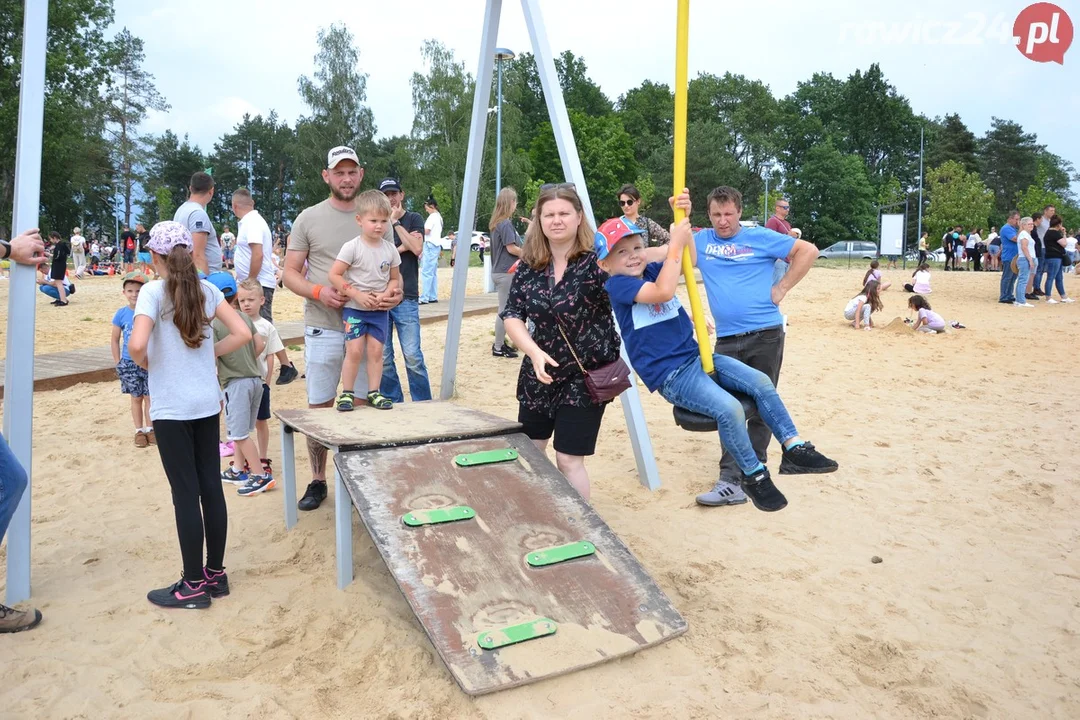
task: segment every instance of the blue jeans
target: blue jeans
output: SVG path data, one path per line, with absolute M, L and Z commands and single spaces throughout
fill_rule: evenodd
M 789 264 L 787 261 L 778 259 L 774 262 L 774 266 L 772 278 L 772 285 L 775 286 L 786 274 L 789 268 Z
M 1048 300 L 1052 293 L 1052 289 L 1055 284 L 1060 298 L 1066 297 L 1064 286 L 1062 260 L 1058 258 L 1043 259 L 1040 269 L 1041 274 L 1045 269 L 1045 286 L 1043 291 Z
M 1015 302 L 1027 302 L 1025 297 L 1027 285 L 1029 279 L 1031 275 L 1032 269 L 1031 263 L 1026 257 L 1021 254 L 1017 259 L 1018 267 Z
M 420 261 L 420 286 L 419 301 L 430 302 L 438 300 L 437 281 L 437 269 L 441 249 L 440 245 L 428 242 L 424 242 L 422 255 Z
M 1000 282 L 1000 289 L 999 302 L 1014 302 L 1016 299 L 1014 291 L 1014 287 L 1017 277 L 1011 267 L 1011 260 L 1006 260 L 1002 259 L 1002 276 Z M 1021 295 L 1023 294 L 1023 290 L 1026 285 L 1021 288 Z
M 431 400 L 432 396 L 428 374 L 421 348 L 421 339 L 418 299 L 406 299 L 389 311 L 390 326 L 387 333 L 383 359 L 384 364 L 380 390 L 385 396 L 398 403 L 404 402 L 403 390 L 399 379 L 394 357 L 393 333 L 396 328 L 404 356 L 411 399 L 415 401 Z
M 0 543 L 3 540 L 12 517 L 28 484 L 28 480 L 26 471 L 13 454 L 5 439 L 0 435 Z
M 747 432 L 745 415 L 740 401 L 731 395 L 728 390 L 745 393 L 754 399 L 760 416 L 778 440 L 782 443 L 795 437 L 798 433 L 770 378 L 763 373 L 727 356 L 714 354 L 715 380 L 703 372 L 699 359 L 690 360 L 670 375 L 659 389 L 660 394 L 672 404 L 716 419 L 721 443 L 725 449 L 733 455 L 745 475 L 759 467 L 759 460 Z
M 1042 278 L 1047 272 L 1045 255 L 1036 255 L 1036 263 L 1035 278 L 1033 286 L 1033 290 L 1041 290 L 1043 282 Z

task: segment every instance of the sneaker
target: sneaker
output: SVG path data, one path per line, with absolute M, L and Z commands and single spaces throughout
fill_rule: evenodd
M 502 351 L 502 357 L 511 358 L 517 358 L 519 355 L 516 349 L 508 344 L 504 343 L 501 349 Z
M 0 633 L 14 633 L 29 630 L 35 627 L 41 622 L 42 618 L 40 611 L 33 609 L 23 611 L 0 604 Z
M 1037 300 L 1039 296 L 1035 293 L 1025 293 L 1025 298 L 1029 300 Z
M 150 445 L 156 445 L 156 436 L 155 432 L 152 428 L 145 431 L 146 436 L 148 441 Z
M 743 490 L 757 509 L 767 512 L 772 512 L 781 510 L 788 505 L 786 498 L 772 482 L 770 473 L 766 468 L 749 476 L 743 475 L 740 483 Z
M 743 504 L 747 502 L 748 498 L 739 485 L 728 481 L 721 475 L 711 491 L 696 496 L 697 504 L 710 507 Z
M 352 392 L 348 391 L 344 391 L 338 397 L 335 404 L 336 409 L 340 412 L 348 412 L 354 410 L 354 396 Z
M 244 471 L 237 471 L 234 465 L 234 463 L 230 462 L 229 467 L 221 473 L 221 480 L 224 482 L 234 484 L 244 484 L 248 481 L 249 477 L 248 473 Z
M 1023 303 L 1018 302 L 1014 302 L 1014 305 L 1018 307 L 1025 307 L 1030 308 L 1035 307 L 1033 304 L 1025 302 Z
M 1061 302 L 1064 303 L 1073 303 L 1076 301 L 1075 300 L 1069 297 L 1064 297 L 1066 298 L 1062 298 Z
M 814 445 L 808 441 L 802 444 L 783 451 L 782 458 L 779 470 L 780 474 L 819 474 L 835 472 L 838 468 L 838 463 L 826 457 L 817 451 Z
M 248 482 L 243 485 L 237 490 L 237 494 L 243 496 L 253 496 L 274 488 L 275 484 L 274 478 L 269 476 L 253 474 L 249 476 Z
M 230 594 L 228 577 L 224 570 L 220 571 L 212 571 L 204 567 L 203 570 L 207 591 L 212 598 L 217 598 L 226 596 Z
M 150 602 L 161 607 L 195 609 L 204 609 L 211 606 L 211 596 L 206 581 L 201 580 L 191 584 L 182 578 L 172 586 L 150 591 L 146 597 Z
M 228 457 L 234 455 L 234 443 L 230 442 L 219 442 L 219 455 L 222 457 Z
M 493 346 L 491 352 L 493 357 L 507 357 L 503 348 Z
M 1055 300 L 1051 297 L 1047 297 L 1047 304 L 1059 304 L 1059 301 Z
M 321 504 L 327 497 L 327 484 L 324 482 L 316 482 L 314 481 L 309 484 L 305 493 L 298 503 L 299 510 L 309 511 L 318 509 Z
M 262 468 L 262 475 L 272 478 L 273 476 L 272 465 L 272 461 L 268 458 L 264 458 L 260 460 Z
M 950 325 L 952 328 L 957 329 L 966 329 L 966 326 L 962 324 L 958 321 L 953 321 Z
M 146 448 L 149 444 L 149 440 L 145 432 L 140 430 L 135 433 L 134 440 L 134 445 L 138 448 Z
M 290 363 L 289 365 L 280 367 L 279 376 L 275 383 L 277 385 L 285 385 L 290 383 L 296 379 L 299 374 L 294 365 Z

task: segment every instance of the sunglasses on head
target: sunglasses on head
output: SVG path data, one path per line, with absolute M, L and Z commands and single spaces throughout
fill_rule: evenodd
M 553 189 L 576 189 L 575 183 L 550 183 L 544 184 L 540 186 L 540 191 L 542 192 Z
M 629 200 L 619 200 L 618 202 L 620 206 L 627 207 L 637 202 L 637 199 L 631 199 Z

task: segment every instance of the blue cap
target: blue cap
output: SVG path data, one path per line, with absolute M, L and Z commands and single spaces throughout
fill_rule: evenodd
M 221 271 L 209 274 L 206 279 L 218 288 L 226 298 L 231 298 L 237 294 L 237 287 L 235 279 L 233 275 L 227 272 Z

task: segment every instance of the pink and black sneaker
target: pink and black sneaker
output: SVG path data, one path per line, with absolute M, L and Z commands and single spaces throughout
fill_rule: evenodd
M 161 607 L 173 608 L 200 609 L 210 608 L 211 598 L 206 581 L 190 582 L 182 578 L 170 587 L 150 591 L 146 597 L 150 602 Z
M 230 594 L 228 577 L 224 570 L 218 571 L 212 571 L 204 566 L 203 571 L 207 591 L 212 598 L 218 598 L 226 596 Z

